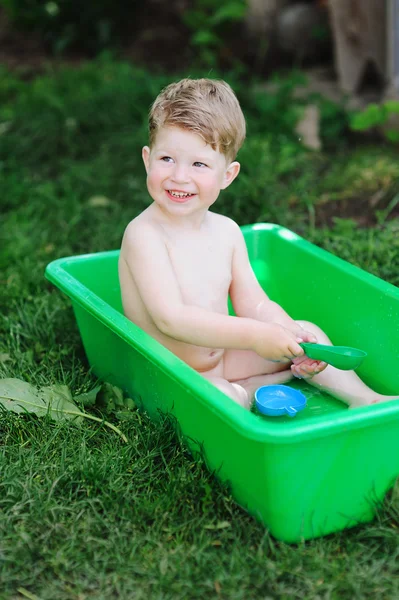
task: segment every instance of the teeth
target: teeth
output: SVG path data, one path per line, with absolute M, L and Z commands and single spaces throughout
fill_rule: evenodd
M 188 193 L 178 192 L 170 190 L 169 191 L 169 192 L 171 195 L 179 198 L 191 196 L 193 194 Z

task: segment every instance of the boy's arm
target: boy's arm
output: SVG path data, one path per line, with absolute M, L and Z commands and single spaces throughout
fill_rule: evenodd
M 277 323 L 288 330 L 295 334 L 296 338 L 306 342 L 317 342 L 317 338 L 313 333 L 306 331 L 284 311 L 282 307 L 269 299 L 257 280 L 249 261 L 248 254 L 244 238 L 241 231 L 237 225 L 233 223 L 233 233 L 235 237 L 235 241 L 232 270 L 232 281 L 229 292 L 234 309 L 237 315 L 243 317 L 270 323 Z M 314 361 L 303 356 L 296 360 L 291 367 L 293 374 L 297 377 L 309 378 L 319 373 L 326 368 L 327 364 L 320 361 Z
M 234 239 L 234 249 L 232 269 L 232 281 L 229 293 L 236 315 L 270 323 L 277 323 L 294 332 L 300 336 L 303 330 L 286 312 L 282 307 L 268 297 L 260 285 L 251 267 L 245 242 L 242 232 L 237 224 L 232 223 Z
M 144 304 L 155 324 L 162 333 L 177 340 L 202 347 L 252 349 L 262 356 L 277 361 L 291 358 L 304 354 L 297 342 L 295 335 L 276 324 L 261 323 L 250 318 L 239 318 L 220 314 L 198 307 L 184 304 L 177 280 L 170 261 L 166 246 L 155 228 L 147 224 L 140 224 L 139 227 L 130 228 L 125 235 L 124 244 L 124 256 Z

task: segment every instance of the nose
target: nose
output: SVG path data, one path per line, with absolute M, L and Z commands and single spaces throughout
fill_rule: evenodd
M 174 167 L 172 175 L 172 180 L 177 183 L 188 183 L 190 179 L 188 168 L 184 165 L 180 164 L 175 164 Z

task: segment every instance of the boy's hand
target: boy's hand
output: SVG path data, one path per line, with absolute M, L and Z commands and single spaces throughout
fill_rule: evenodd
M 293 358 L 291 369 L 292 372 L 295 377 L 307 379 L 311 378 L 324 370 L 328 366 L 325 362 L 312 359 L 304 355 Z M 317 343 L 317 339 L 314 334 L 299 327 L 295 332 L 298 339 L 302 338 L 302 342 Z
M 260 330 L 260 334 L 256 340 L 253 349 L 258 355 L 266 359 L 277 362 L 290 362 L 296 357 L 301 357 L 305 354 L 298 342 L 303 341 L 302 337 L 300 338 L 291 331 L 280 325 L 275 323 L 262 323 Z
M 292 361 L 291 371 L 295 377 L 300 378 L 309 379 L 323 371 L 328 365 L 325 362 L 312 359 L 304 355 L 305 356 L 295 357 Z
M 317 339 L 315 335 L 312 333 L 304 329 L 298 325 L 297 326 L 293 331 L 297 338 L 301 340 L 301 342 L 316 343 L 317 343 Z

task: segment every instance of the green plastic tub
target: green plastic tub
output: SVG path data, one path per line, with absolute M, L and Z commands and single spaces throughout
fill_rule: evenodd
M 293 385 L 303 391 L 308 399 L 308 407 L 292 419 L 288 417 L 272 418 L 244 410 L 148 335 L 123 316 L 117 266 L 119 250 L 56 260 L 47 266 L 46 277 L 70 297 L 89 363 L 97 376 L 122 388 L 155 418 L 163 411 L 175 415 L 179 430 L 194 453 L 201 447 L 209 468 L 216 471 L 221 480 L 229 482 L 232 494 L 238 503 L 263 522 L 275 538 L 288 542 L 313 538 L 372 520 L 376 509 L 399 474 L 399 400 L 349 411 L 344 404 L 298 380 Z M 295 318 L 313 321 L 326 331 L 334 343 L 364 349 L 369 355 L 357 372 L 365 382 L 381 393 L 392 394 L 399 393 L 399 289 L 311 244 L 287 229 L 271 224 L 257 224 L 243 228 L 252 266 L 261 284 L 270 297 L 282 305 Z

